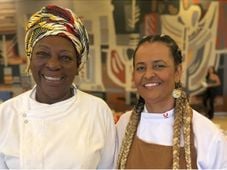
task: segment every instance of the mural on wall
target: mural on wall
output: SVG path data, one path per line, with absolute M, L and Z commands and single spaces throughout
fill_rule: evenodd
M 90 19 L 93 24 L 97 22 L 98 29 L 90 29 L 92 36 L 92 42 L 94 42 L 91 49 L 92 53 L 91 61 L 88 61 L 88 68 L 90 74 L 84 74 L 84 78 L 89 75 L 93 79 L 98 79 L 101 81 L 91 81 L 92 87 L 88 85 L 88 81 L 82 82 L 80 88 L 87 90 L 92 90 L 99 91 L 100 89 L 104 91 L 116 91 L 129 93 L 135 91 L 132 80 L 132 55 L 138 41 L 143 36 L 151 34 L 163 33 L 172 36 L 177 42 L 184 56 L 184 61 L 183 65 L 185 70 L 183 77 L 183 83 L 185 87 L 192 96 L 198 94 L 204 90 L 204 88 L 201 83 L 205 78 L 206 71 L 209 65 L 213 65 L 217 68 L 219 65 L 219 53 L 216 46 L 217 42 L 217 34 L 219 17 L 220 2 L 208 0 L 206 1 L 189 1 L 185 0 L 179 1 L 160 1 L 152 0 L 148 1 L 140 0 L 127 0 L 123 1 L 115 0 L 110 1 L 100 2 L 103 9 L 91 17 L 84 14 L 86 21 Z M 97 61 L 97 56 L 101 56 L 101 60 Z M 91 67 L 95 62 L 98 67 Z M 102 74 L 93 74 L 97 72 Z
M 20 69 L 19 65 L 26 63 L 26 59 L 18 55 L 18 47 L 17 43 L 16 34 L 15 33 L 11 33 L 9 34 L 4 34 L 0 35 L 2 41 L 0 41 L 0 84 L 9 85 L 15 84 L 19 84 L 20 82 Z
M 212 64 L 218 69 L 220 56 L 227 53 L 227 34 L 225 30 L 227 22 L 222 16 L 226 16 L 227 12 L 227 3 L 223 1 L 201 0 L 108 0 L 85 0 L 81 1 L 75 0 L 65 1 L 62 6 L 72 9 L 81 19 L 87 28 L 90 40 L 90 56 L 84 68 L 80 73 L 80 80 L 76 79 L 74 82 L 79 83 L 79 87 L 83 90 L 92 92 L 113 93 L 118 93 L 116 98 L 127 103 L 127 97 L 130 97 L 135 91 L 132 80 L 132 55 L 139 40 L 142 36 L 161 33 L 168 34 L 176 40 L 184 56 L 184 67 L 185 71 L 183 77 L 183 83 L 185 87 L 191 95 L 195 95 L 204 90 L 200 82 L 204 80 L 207 67 Z M 17 7 L 21 9 L 18 13 L 26 15 L 30 14 L 37 10 L 43 5 L 47 5 L 50 0 L 41 0 L 39 1 L 32 1 L 29 3 L 36 3 L 33 9 L 25 7 L 24 1 L 17 1 Z M 18 25 L 20 33 L 18 35 L 20 40 L 24 40 L 24 26 Z M 17 17 L 18 23 L 24 23 L 23 17 Z M 20 53 L 22 56 L 23 46 L 24 42 L 20 42 Z M 58 1 L 59 6 L 63 1 Z
M 217 2 L 207 1 L 199 4 L 187 3 L 189 1 L 150 1 L 130 0 L 124 1 L 114 0 L 108 4 L 113 7 L 112 15 L 107 15 L 114 18 L 107 18 L 110 28 L 115 28 L 115 32 L 109 31 L 107 36 L 109 39 L 106 48 L 102 48 L 102 42 L 100 42 L 100 46 L 94 46 L 99 49 L 101 45 L 102 67 L 100 67 L 102 75 L 101 79 L 105 82 L 103 87 L 112 88 L 122 88 L 127 92 L 134 91 L 132 80 L 132 55 L 136 45 L 140 37 L 151 34 L 162 33 L 169 34 L 176 40 L 180 47 L 185 58 L 184 66 L 186 70 L 185 74 L 183 77 L 183 82 L 189 93 L 196 94 L 203 90 L 203 88 L 199 82 L 203 81 L 205 76 L 207 67 L 210 65 L 218 66 L 218 59 L 216 56 L 216 43 L 219 3 Z M 113 82 L 103 80 L 103 75 L 105 79 L 109 79 Z M 108 72 L 103 72 L 104 68 Z M 83 89 L 83 84 L 81 86 Z
M 114 83 L 121 87 L 125 89 L 126 93 L 135 90 L 133 86 L 132 77 L 132 58 L 133 52 L 138 42 L 141 37 L 146 35 L 159 33 L 161 32 L 160 27 L 161 27 L 160 16 L 163 15 L 177 15 L 179 8 L 179 1 L 151 1 L 133 0 L 121 1 L 117 0 L 113 0 L 112 3 L 114 6 L 113 16 L 114 18 L 114 25 L 116 29 L 116 42 L 111 42 L 109 54 L 107 58 L 107 69 L 108 75 Z

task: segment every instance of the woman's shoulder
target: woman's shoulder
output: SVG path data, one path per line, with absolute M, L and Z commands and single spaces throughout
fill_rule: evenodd
M 126 128 L 129 121 L 130 117 L 132 113 L 132 111 L 128 111 L 124 113 L 123 113 L 120 117 L 117 123 L 116 124 L 117 133 L 118 143 L 119 147 L 121 144 L 121 142 L 125 134 Z
M 9 99 L 2 103 L 1 103 L 0 107 L 1 109 L 7 107 L 13 108 L 14 107 L 18 109 L 22 107 L 24 102 L 26 102 L 28 99 L 31 92 L 31 90 L 29 90 L 27 91 L 22 93 Z
M 81 108 L 93 110 L 98 110 L 96 109 L 100 110 L 101 109 L 103 111 L 111 112 L 111 110 L 107 103 L 100 97 L 95 96 L 90 94 L 86 92 L 80 91 L 82 90 L 77 90 L 77 101 Z
M 117 124 L 118 126 L 118 124 L 127 123 L 129 120 L 132 113 L 132 110 L 128 110 L 130 111 L 127 111 L 121 115 Z
M 226 160 L 227 148 L 226 150 L 227 141 L 225 136 L 223 132 L 218 126 L 201 114 L 195 111 L 193 111 L 193 123 L 194 141 L 197 151 L 198 165 L 201 167 L 198 169 L 204 169 L 205 167 L 211 169 L 226 169 Z
M 129 121 L 130 117 L 132 113 L 131 109 L 130 111 L 127 111 L 121 115 L 117 123 L 116 124 L 117 130 L 120 131 L 125 131 L 127 125 Z
M 82 101 L 86 100 L 87 102 L 98 103 L 103 103 L 104 102 L 105 103 L 104 99 L 100 97 L 98 97 L 87 92 L 85 92 L 81 90 L 77 89 L 77 96 L 78 96 L 80 101 Z
M 198 112 L 199 111 L 193 110 L 193 116 L 192 121 L 194 125 L 194 126 L 202 128 L 210 128 L 214 129 L 212 128 L 216 129 L 216 128 L 215 124 L 204 115 L 203 114 Z
M 92 100 L 99 101 L 104 99 L 100 97 L 98 97 L 82 90 L 78 89 L 76 91 L 77 94 L 80 98 L 81 100 L 83 98 L 88 100 Z
M 7 136 L 5 136 L 3 135 L 8 133 L 5 133 L 9 130 L 8 128 L 15 128 L 15 131 L 17 131 L 19 121 L 18 120 L 19 115 L 25 110 L 27 109 L 27 105 L 26 104 L 28 100 L 29 96 L 29 91 L 18 95 L 0 104 L 0 141 Z M 12 129 L 10 130 L 14 131 Z
M 194 110 L 193 111 L 193 117 L 192 121 L 193 125 L 193 129 L 195 136 L 203 138 L 203 140 L 205 140 L 204 138 L 210 139 L 207 141 L 209 141 L 216 138 L 217 136 L 221 136 L 223 135 L 222 131 L 216 124 L 200 113 Z

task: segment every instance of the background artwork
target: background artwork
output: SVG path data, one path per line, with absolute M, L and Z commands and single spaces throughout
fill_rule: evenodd
M 218 40 L 222 42 L 225 37 L 220 36 L 221 40 L 217 39 L 219 38 L 217 30 L 220 29 L 220 25 L 218 21 L 220 20 L 220 13 L 224 11 L 222 2 L 214 1 L 189 1 L 184 0 L 180 1 L 151 1 L 129 0 L 125 1 L 113 0 L 112 3 L 113 6 L 112 15 L 107 14 L 112 18 L 106 18 L 108 24 L 115 29 L 107 32 L 102 32 L 107 38 L 109 40 L 107 44 L 101 42 L 101 47 L 102 65 L 101 69 L 103 86 L 105 90 L 110 93 L 114 91 L 115 93 L 119 92 L 120 97 L 125 99 L 126 103 L 131 103 L 132 95 L 135 91 L 132 80 L 132 54 L 139 39 L 143 36 L 151 34 L 159 34 L 161 33 L 170 35 L 176 40 L 184 56 L 184 66 L 185 70 L 183 77 L 183 84 L 187 91 L 191 96 L 199 94 L 205 90 L 201 83 L 205 78 L 206 70 L 210 65 L 214 65 L 218 70 L 221 76 L 223 73 L 223 58 L 225 54 L 226 45 L 222 45 L 222 50 L 217 49 Z M 222 94 L 222 88 L 218 91 Z M 83 84 L 81 84 L 81 88 L 83 88 Z M 223 83 L 223 77 L 221 77 L 222 81 Z
M 222 2 L 214 1 L 203 1 L 195 3 L 187 1 L 139 1 L 134 0 L 121 2 L 123 1 L 113 0 L 114 10 L 113 9 L 114 24 L 116 31 L 115 43 L 111 41 L 109 54 L 107 58 L 107 72 L 112 81 L 127 91 L 133 91 L 133 85 L 131 81 L 132 57 L 133 50 L 140 37 L 151 34 L 163 33 L 172 36 L 177 42 L 184 56 L 184 66 L 186 71 L 183 77 L 183 83 L 189 94 L 194 95 L 198 94 L 204 90 L 204 87 L 200 84 L 205 78 L 206 71 L 209 65 L 213 65 L 218 69 L 224 52 L 223 49 L 221 54 L 216 45 L 218 41 L 217 36 L 217 30 L 220 29 L 219 21 L 219 17 L 225 15 L 220 15 L 220 6 L 222 9 L 222 14 L 225 9 L 223 9 Z M 225 37 L 221 37 L 221 43 Z M 227 47 L 223 44 L 222 49 Z M 221 68 L 219 71 L 222 72 Z
M 117 110 L 121 107 L 121 110 L 127 109 L 135 100 L 135 89 L 132 80 L 132 55 L 137 43 L 141 37 L 152 34 L 168 34 L 176 40 L 184 56 L 184 65 L 185 71 L 183 77 L 183 84 L 190 96 L 199 95 L 205 90 L 201 83 L 205 78 L 206 71 L 209 65 L 214 65 L 218 70 L 222 83 L 222 87 L 220 87 L 220 96 L 226 90 L 224 77 L 227 73 L 223 68 L 227 61 L 227 34 L 225 30 L 227 25 L 225 18 L 227 14 L 227 2 L 220 0 L 213 1 L 213 0 L 115 0 L 63 0 L 43 0 L 35 1 L 19 0 L 17 1 L 12 1 L 15 12 L 16 27 L 14 34 L 16 35 L 18 56 L 25 57 L 24 49 L 25 23 L 30 15 L 45 5 L 54 4 L 69 8 L 79 16 L 87 28 L 90 40 L 90 52 L 88 61 L 80 73 L 80 78 L 75 78 L 75 83 L 83 90 L 106 99 L 112 108 Z M 24 60 L 19 66 L 25 68 Z

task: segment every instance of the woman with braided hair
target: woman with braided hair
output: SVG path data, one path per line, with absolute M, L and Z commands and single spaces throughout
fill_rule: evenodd
M 113 168 L 114 164 L 115 143 L 116 130 L 111 110 L 104 101 L 99 98 L 83 92 L 73 83 L 75 78 L 88 57 L 89 49 L 88 34 L 84 26 L 81 21 L 71 10 L 53 5 L 49 5 L 44 7 L 36 13 L 32 15 L 27 25 L 25 41 L 25 49 L 28 60 L 28 70 L 31 71 L 33 77 L 36 84 L 32 89 L 11 99 L 0 105 L 0 169 L 100 169 Z
M 191 108 L 188 101 L 187 96 L 183 90 L 181 83 L 182 65 L 182 55 L 175 41 L 167 35 L 151 35 L 142 39 L 135 50 L 133 58 L 133 79 L 139 95 L 138 102 L 132 111 L 127 112 L 121 116 L 117 124 L 118 148 L 118 157 L 116 161 L 116 167 L 120 169 L 192 169 L 227 169 L 227 141 L 222 132 L 208 119 Z

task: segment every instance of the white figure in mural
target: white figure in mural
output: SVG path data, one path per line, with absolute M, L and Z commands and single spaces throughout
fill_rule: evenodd
M 206 75 L 206 70 L 209 65 L 215 65 L 216 57 L 216 51 L 215 46 L 216 42 L 218 15 L 218 2 L 211 2 L 209 7 L 202 19 L 201 8 L 197 5 L 192 5 L 189 7 L 185 6 L 184 1 L 180 1 L 180 12 L 175 16 L 170 16 L 166 15 L 161 17 L 162 27 L 162 32 L 171 35 L 176 40 L 183 52 L 185 58 L 185 62 L 184 66 L 186 71 L 185 70 L 184 76 L 183 83 L 187 88 L 189 92 L 194 92 L 190 94 L 196 94 L 200 92 L 204 89 L 199 82 L 201 82 L 203 77 Z

